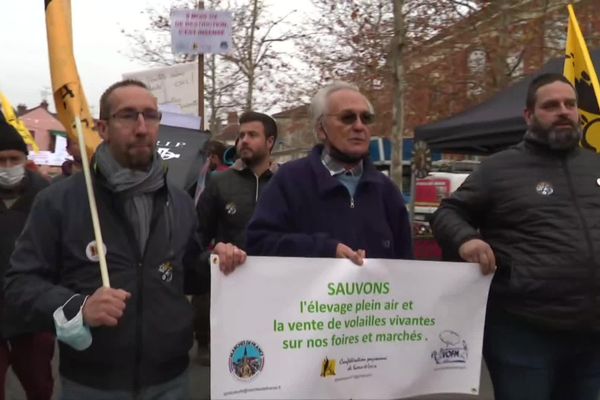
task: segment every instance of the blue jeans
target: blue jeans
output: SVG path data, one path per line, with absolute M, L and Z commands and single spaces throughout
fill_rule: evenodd
M 483 353 L 494 386 L 495 400 L 600 400 L 600 333 L 559 331 L 540 328 L 518 318 L 501 312 L 492 312 L 488 311 L 485 329 Z
M 135 397 L 133 393 L 127 391 L 113 390 L 105 390 L 88 387 L 64 378 L 61 375 L 61 393 L 59 397 L 60 400 L 153 400 L 188 400 L 190 397 L 189 392 L 188 371 L 186 371 L 179 376 L 165 383 L 148 387 L 143 389 L 139 396 Z

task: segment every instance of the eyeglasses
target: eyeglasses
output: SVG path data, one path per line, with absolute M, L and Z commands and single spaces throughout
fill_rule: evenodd
M 343 112 L 339 114 L 324 114 L 327 116 L 333 116 L 338 118 L 343 124 L 348 125 L 352 125 L 360 118 L 362 124 L 367 125 L 372 125 L 375 121 L 375 114 L 368 112 L 357 113 L 348 111 L 350 112 Z
M 142 111 L 132 110 L 125 109 L 117 112 L 111 115 L 111 118 L 119 121 L 123 124 L 132 126 L 138 123 L 139 115 L 142 115 L 143 119 L 146 124 L 153 125 L 159 125 L 162 115 L 160 111 L 154 110 L 146 110 Z

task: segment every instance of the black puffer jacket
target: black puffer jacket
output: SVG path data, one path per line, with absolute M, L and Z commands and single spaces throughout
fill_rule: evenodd
M 22 231 L 28 216 L 35 197 L 41 190 L 47 187 L 49 183 L 41 175 L 27 170 L 24 180 L 24 189 L 15 203 L 8 209 L 0 199 L 0 308 L 3 308 L 3 292 L 4 274 L 8 268 L 10 257 L 14 249 L 16 240 Z M 28 333 L 37 330 L 35 326 L 22 326 L 16 321 L 9 321 L 9 316 L 5 315 L 3 310 L 3 315 L 0 319 L 0 333 L 4 336 Z
M 219 242 L 230 242 L 240 248 L 245 248 L 246 228 L 254 212 L 259 196 L 277 168 L 275 164 L 258 177 L 254 174 L 252 170 L 238 163 L 233 165 L 231 169 L 213 175 L 208 185 L 201 195 L 197 205 L 197 211 L 199 222 L 199 231 L 204 247 L 212 241 Z
M 492 284 L 489 305 L 522 316 L 535 323 L 559 329 L 589 329 L 600 330 L 600 157 L 588 150 L 577 148 L 566 153 L 553 151 L 527 137 L 515 147 L 489 157 L 480 166 L 449 199 L 445 199 L 433 217 L 432 226 L 436 239 L 446 248 L 454 250 L 469 239 L 482 238 L 490 244 L 495 254 L 498 268 Z
M 60 343 L 60 372 L 64 377 L 84 385 L 107 390 L 124 390 L 136 392 L 141 388 L 166 382 L 182 373 L 188 367 L 188 352 L 192 344 L 192 309 L 184 294 L 184 287 L 203 276 L 208 278 L 208 272 L 195 269 L 200 251 L 196 233 L 196 216 L 191 198 L 185 193 L 167 184 L 155 194 L 149 235 L 144 255 L 140 254 L 139 245 L 124 210 L 124 199 L 104 185 L 102 176 L 95 174 L 95 192 L 102 232 L 107 251 L 106 256 L 111 287 L 124 289 L 132 294 L 117 327 L 100 327 L 91 329 L 93 339 L 92 346 L 82 352 Z M 22 323 L 53 327 L 52 313 L 75 294 L 89 295 L 102 285 L 98 261 L 90 247 L 94 237 L 83 174 L 78 174 L 50 186 L 39 194 L 33 206 L 23 233 L 17 242 L 6 277 L 5 296 L 7 307 L 17 309 Z

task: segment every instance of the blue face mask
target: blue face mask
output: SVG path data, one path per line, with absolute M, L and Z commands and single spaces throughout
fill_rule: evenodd
M 54 312 L 53 315 L 57 339 L 68 345 L 76 350 L 81 351 L 86 349 L 92 344 L 92 336 L 89 327 L 83 323 L 83 317 L 81 308 L 76 316 L 69 320 L 67 320 L 63 310 L 64 305 Z

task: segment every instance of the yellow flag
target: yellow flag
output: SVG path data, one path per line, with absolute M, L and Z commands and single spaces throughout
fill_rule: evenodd
M 14 127 L 21 136 L 26 144 L 30 146 L 36 153 L 39 152 L 39 148 L 34 138 L 24 124 L 22 120 L 18 118 L 12 106 L 8 100 L 1 91 L 0 93 L 0 109 L 5 119 L 8 123 Z
M 574 12 L 572 5 L 568 5 L 569 15 L 569 20 L 567 36 L 564 70 L 563 74 L 572 83 L 576 90 L 578 98 L 578 105 L 581 118 L 580 122 L 583 134 L 582 141 L 582 146 L 589 148 L 600 153 L 600 87 L 598 78 Z
M 83 127 L 85 144 L 88 156 L 91 157 L 102 140 L 95 129 L 94 120 L 90 113 L 77 70 L 73 52 L 71 14 L 71 7 L 70 0 L 45 0 L 46 21 L 50 68 L 55 106 L 60 120 L 67 130 L 68 137 L 78 143 L 78 137 L 75 125 L 75 117 L 79 115 Z

